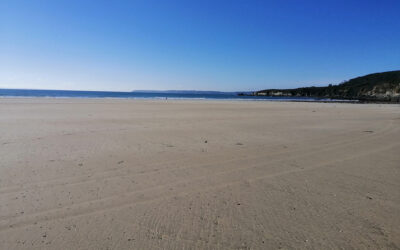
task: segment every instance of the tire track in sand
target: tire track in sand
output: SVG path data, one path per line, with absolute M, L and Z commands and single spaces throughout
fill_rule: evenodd
M 162 169 L 158 169 L 159 166 L 166 165 L 165 162 L 157 164 L 153 169 L 148 171 L 129 174 L 122 172 L 128 169 L 115 168 L 91 174 L 89 173 L 84 175 L 78 176 L 64 177 L 52 179 L 20 185 L 0 189 L 0 195 L 4 194 L 20 192 L 27 189 L 38 188 L 51 188 L 60 185 L 73 185 L 88 182 L 96 182 L 104 179 L 124 177 L 129 176 L 153 174 L 173 170 L 181 170 L 204 166 L 205 165 L 209 165 L 209 163 L 186 167 L 175 167 Z M 237 156 L 228 160 L 220 160 L 211 164 L 220 164 L 238 161 L 239 159 L 244 161 L 261 159 L 267 157 L 275 157 L 284 155 L 317 150 L 321 148 L 321 146 L 315 146 L 311 148 L 304 148 L 288 151 L 274 153 L 267 155 L 259 156 L 259 153 L 256 154 L 257 156 L 249 156 L 250 148 L 248 153 L 239 152 L 244 155 Z M 361 142 L 371 137 L 375 137 L 390 132 L 394 128 L 392 119 L 389 124 L 384 128 L 372 134 L 366 134 L 360 137 L 356 140 L 352 140 L 338 141 L 323 145 L 324 149 L 328 150 L 338 146 L 345 146 L 354 144 L 358 142 Z M 176 160 L 168 161 L 167 164 L 180 165 L 184 164 L 185 160 L 189 161 L 193 161 L 193 157 L 188 157 L 188 159 L 182 160 Z M 208 160 L 211 157 L 223 157 L 225 154 L 214 154 L 211 156 L 207 157 Z
M 251 181 L 266 178 L 270 178 L 293 173 L 311 170 L 328 165 L 346 160 L 353 159 L 369 154 L 387 150 L 394 147 L 399 146 L 399 142 L 394 144 L 382 146 L 354 155 L 353 152 L 348 152 L 349 156 L 338 159 L 336 158 L 326 162 L 302 169 L 296 168 L 264 175 L 260 175 L 255 169 L 266 165 L 265 163 L 253 166 L 234 169 L 215 173 L 211 176 L 202 176 L 170 185 L 174 190 L 179 189 L 187 190 L 187 184 L 191 185 L 191 190 L 170 194 L 166 189 L 169 185 L 152 187 L 147 189 L 91 201 L 76 204 L 70 207 L 57 208 L 32 214 L 28 214 L 14 218 L 14 223 L 9 218 L 1 220 L 0 225 L 0 231 L 32 224 L 39 221 L 46 221 L 58 219 L 62 219 L 95 213 L 97 212 L 120 208 L 134 204 L 141 204 L 161 199 L 165 199 L 197 192 L 201 187 L 201 191 L 212 190 L 234 184 L 241 183 L 246 180 Z M 232 180 L 227 179 L 226 181 L 221 183 L 221 178 L 216 178 L 222 176 L 222 179 L 231 177 L 226 174 L 241 171 L 252 170 L 244 179 L 244 173 L 237 175 L 236 179 Z M 195 182 L 195 188 L 193 188 Z

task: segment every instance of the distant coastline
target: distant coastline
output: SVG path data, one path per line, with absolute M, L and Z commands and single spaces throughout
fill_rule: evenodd
M 357 100 L 361 102 L 379 102 L 400 103 L 400 70 L 397 71 L 391 71 L 371 74 L 355 78 L 337 85 L 330 84 L 329 86 L 321 87 L 308 87 L 292 89 L 269 89 L 257 91 L 249 94 L 247 93 L 239 93 L 240 96 L 258 96 L 281 97 L 301 97 L 322 98 L 350 100 Z
M 227 93 L 229 92 L 199 91 L 153 91 L 116 92 L 98 91 L 85 91 L 63 90 L 43 90 L 21 89 L 0 89 L 0 97 L 7 98 L 27 98 L 31 97 L 48 98 L 113 98 L 136 99 L 174 99 L 181 100 L 185 99 L 194 100 L 227 100 L 260 101 L 292 101 L 315 102 L 319 101 L 332 102 L 336 102 L 338 101 L 343 102 L 344 100 L 325 99 L 308 97 L 290 97 L 286 96 L 278 97 L 246 95 L 247 96 L 242 96 L 235 92 Z
M 400 71 L 388 71 L 390 72 L 375 73 L 360 77 L 355 78 L 337 85 L 331 85 L 324 87 L 309 87 L 290 89 L 268 89 L 251 92 L 230 92 L 210 91 L 188 90 L 136 90 L 129 92 L 103 91 L 55 90 L 21 89 L 0 89 L 0 97 L 48 97 L 61 98 L 65 97 L 76 98 L 120 98 L 143 99 L 205 99 L 228 100 L 249 100 L 282 101 L 333 102 L 368 102 L 391 103 L 400 103 Z

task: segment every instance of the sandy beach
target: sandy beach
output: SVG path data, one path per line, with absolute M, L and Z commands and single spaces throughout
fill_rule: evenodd
M 98 99 L 0 98 L 0 249 L 280 249 L 400 249 L 400 105 L 240 101 L 217 101 Z

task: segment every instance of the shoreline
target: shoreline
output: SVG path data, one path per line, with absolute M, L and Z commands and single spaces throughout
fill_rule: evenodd
M 265 99 L 259 98 L 261 99 L 253 98 L 255 99 L 237 98 L 189 98 L 181 97 L 183 98 L 175 97 L 168 97 L 166 100 L 165 97 L 155 97 L 157 98 L 149 97 L 99 97 L 69 97 L 71 96 L 66 97 L 60 96 L 61 97 L 47 96 L 0 96 L 0 99 L 37 99 L 35 98 L 42 99 L 93 99 L 100 100 L 105 99 L 105 100 L 109 99 L 122 100 L 152 100 L 169 101 L 167 100 L 176 101 L 182 100 L 185 101 L 191 101 L 189 100 L 198 101 L 238 101 L 271 102 L 294 102 L 317 103 L 367 103 L 365 102 L 361 102 L 358 100 L 337 100 L 339 99 L 331 100 L 326 100 L 322 99 L 320 100 L 316 100 L 282 99 L 276 98 L 278 99 Z M 380 103 L 379 101 L 375 103 Z
M 24 99 L 29 100 L 29 99 L 58 100 L 115 100 L 148 101 L 186 101 L 213 102 L 211 101 L 220 102 L 264 102 L 268 103 L 272 102 L 281 103 L 321 103 L 354 104 L 375 104 L 396 105 L 400 105 L 400 103 L 396 102 L 372 101 L 350 100 L 301 100 L 282 100 L 260 99 L 245 99 L 235 98 L 231 99 L 205 98 L 171 98 L 165 99 L 164 97 L 156 98 L 140 98 L 110 97 L 51 97 L 53 96 L 46 97 L 38 96 L 40 97 L 30 96 L 0 96 L 0 100 Z

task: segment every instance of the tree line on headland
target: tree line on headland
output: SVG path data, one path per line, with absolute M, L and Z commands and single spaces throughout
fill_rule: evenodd
M 339 99 L 356 100 L 370 102 L 400 102 L 400 70 L 396 71 L 392 71 L 370 74 L 349 80 L 337 85 L 330 84 L 329 86 L 321 87 L 307 87 L 292 89 L 269 89 L 258 91 L 248 94 L 241 93 L 238 95 L 267 96 L 281 96 L 304 97 L 324 98 Z

